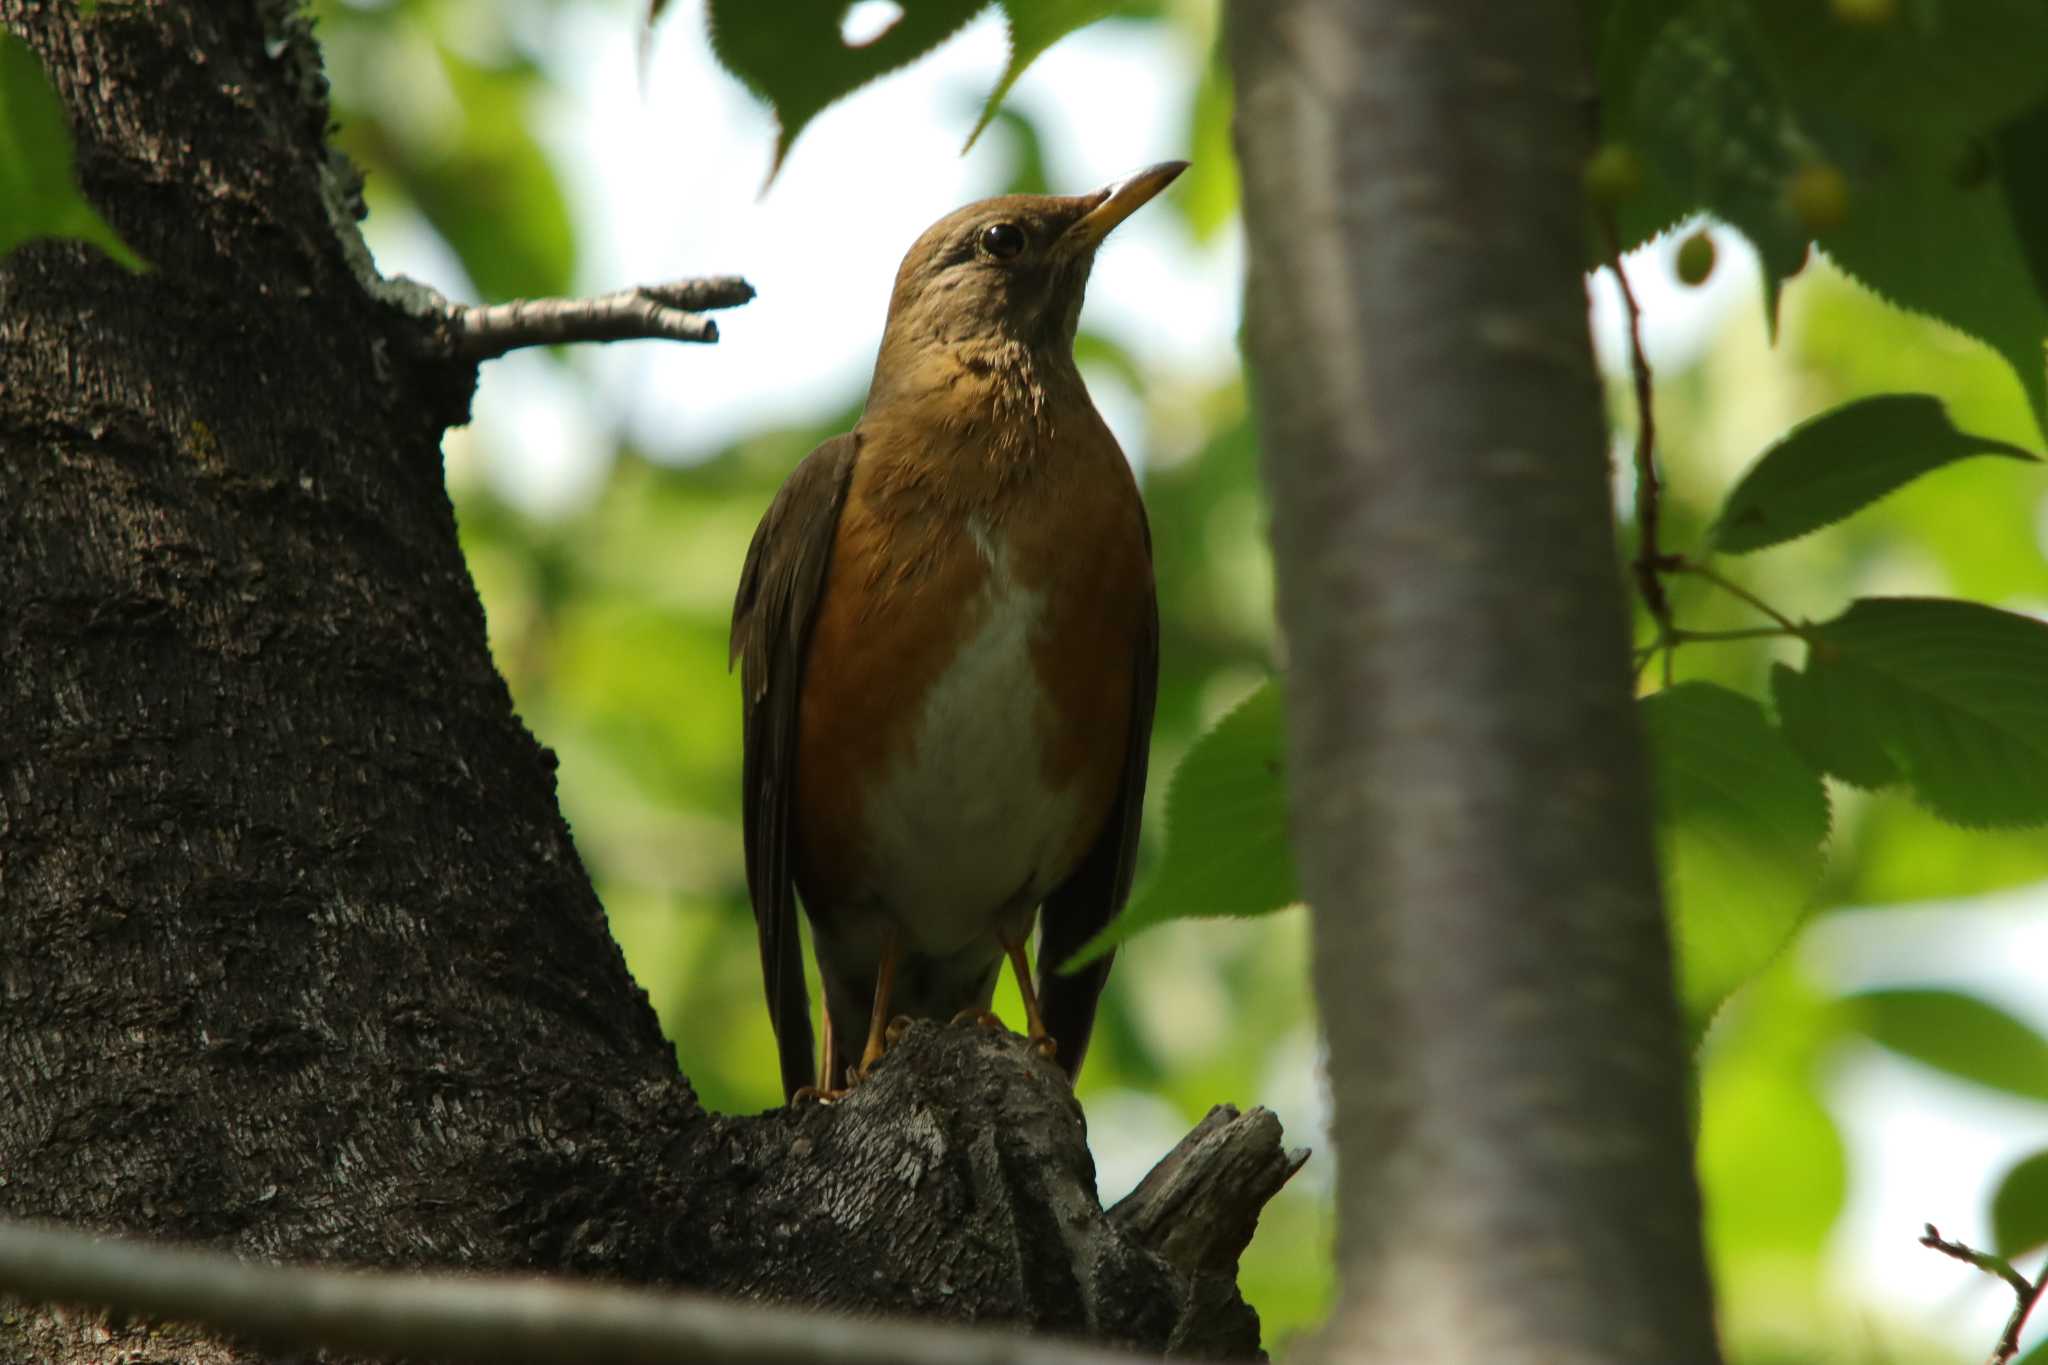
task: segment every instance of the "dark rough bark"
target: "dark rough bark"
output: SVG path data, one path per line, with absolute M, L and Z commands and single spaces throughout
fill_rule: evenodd
M 1316 968 L 1336 1094 L 1342 1306 L 1322 1344 L 1328 1357 L 1397 1361 L 1704 1362 L 1716 1358 L 1685 1112 L 1684 1069 L 1651 845 L 1645 763 L 1630 702 L 1603 433 L 1579 268 L 1584 110 L 1574 6 L 1564 1 L 1238 0 L 1229 25 L 1249 237 L 1248 334 L 1275 516 L 1281 615 L 1289 641 L 1292 803 L 1301 877 L 1315 910 Z
M 135 277 L 77 244 L 38 242 L 0 261 L 0 959 L 0 1213 L 165 1236 L 268 1260 L 561 1271 L 856 1308 L 1010 1322 L 1161 1347 L 1199 1317 L 1191 1349 L 1245 1354 L 1257 1333 L 1227 1277 L 1189 1276 L 1099 1210 L 1077 1108 L 1055 1074 L 997 1037 L 922 1029 L 850 1103 L 727 1120 L 700 1109 L 609 933 L 553 798 L 552 758 L 520 725 L 492 663 L 441 479 L 441 429 L 464 414 L 475 371 L 435 356 L 429 329 L 376 299 L 354 257 L 346 170 L 329 159 L 318 54 L 289 2 L 146 6 L 0 0 L 0 21 L 38 50 L 71 110 L 86 193 L 154 269 Z M 113 1327 L 31 1306 L 0 1316 L 0 1359 L 96 1360 L 127 1345 L 167 1358 L 234 1358 L 235 1349 L 134 1323 Z

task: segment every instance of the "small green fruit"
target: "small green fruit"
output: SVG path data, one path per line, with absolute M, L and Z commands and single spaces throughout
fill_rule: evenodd
M 1642 165 L 1635 152 L 1624 144 L 1608 143 L 1599 148 L 1587 163 L 1584 173 L 1584 181 L 1589 197 L 1600 206 L 1611 207 L 1629 198 L 1642 187 Z
M 1821 235 L 1838 227 L 1847 219 L 1850 189 L 1848 180 L 1839 169 L 1826 163 L 1817 162 L 1801 167 L 1786 184 L 1786 202 L 1795 218 L 1810 234 Z
M 1699 230 L 1688 236 L 1681 244 L 1677 253 L 1675 267 L 1677 276 L 1683 284 L 1694 288 L 1704 284 L 1711 275 L 1716 262 L 1716 246 L 1712 237 L 1706 230 Z

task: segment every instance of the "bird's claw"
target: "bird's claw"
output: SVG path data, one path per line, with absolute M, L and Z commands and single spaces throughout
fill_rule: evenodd
M 843 1099 L 850 1093 L 851 1085 L 840 1088 L 824 1088 L 814 1085 L 808 1085 L 799 1088 L 790 1098 L 791 1107 L 808 1102 L 813 1102 L 827 1105 L 836 1103 Z
M 998 1015 L 987 1009 L 972 1008 L 959 1011 L 949 1023 L 956 1025 L 967 1023 L 992 1031 L 1007 1032 L 1007 1027 Z

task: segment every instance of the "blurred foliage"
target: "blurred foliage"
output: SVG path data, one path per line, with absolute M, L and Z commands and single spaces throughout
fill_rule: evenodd
M 1265 914 L 1298 904 L 1284 794 L 1275 778 L 1282 768 L 1285 733 L 1281 688 L 1270 680 L 1200 737 L 1173 771 L 1164 812 L 1166 848 L 1159 866 L 1115 921 L 1078 950 L 1071 965 L 1089 962 L 1143 930 L 1174 919 Z
M 91 243 L 131 270 L 143 269 L 143 264 L 79 192 L 73 173 L 73 148 L 63 108 L 37 56 L 22 39 L 0 29 L 0 256 L 22 243 L 40 237 L 71 238 Z
M 1802 922 L 1823 865 L 1821 847 L 1829 828 L 1829 810 L 1822 781 L 1771 728 L 1760 703 L 1712 682 L 1690 681 L 1659 691 L 1641 704 L 1656 780 L 1658 853 L 1673 913 L 1682 1002 L 1695 1040 L 1727 997 L 1769 965 Z
M 477 300 L 490 302 L 567 293 L 576 265 L 575 233 L 560 176 L 542 148 L 542 101 L 550 87 L 533 42 L 518 29 L 519 6 L 494 5 L 487 0 L 407 0 L 403 3 L 343 4 L 328 0 L 313 7 L 331 81 L 338 144 L 365 174 L 367 202 L 373 215 L 407 209 L 423 217 L 462 262 Z M 440 281 L 443 292 L 464 293 L 456 281 Z
M 1984 1342 L 1931 1344 L 1827 1266 L 1861 1174 L 1841 1125 L 1840 1085 L 1880 1048 L 2039 1109 L 2037 1026 L 1952 980 L 1874 979 L 1827 954 L 1830 927 L 1884 925 L 1883 905 L 1933 905 L 1966 934 L 1974 896 L 2048 886 L 2048 834 L 1963 829 L 1935 817 L 1923 775 L 1942 772 L 1941 723 L 1931 747 L 1873 741 L 1906 782 L 1869 793 L 1817 776 L 1771 690 L 1774 667 L 1808 679 L 1858 648 L 1857 599 L 1951 594 L 2002 609 L 2015 630 L 2048 603 L 2041 466 L 2002 459 L 1946 463 L 1940 432 L 1863 468 L 1859 441 L 1839 442 L 1814 465 L 1753 475 L 1808 534 L 1712 561 L 1714 573 L 1796 622 L 1821 621 L 1802 645 L 1716 581 L 1684 574 L 1666 580 L 1676 618 L 1691 635 L 1660 658 L 1644 706 L 1660 767 L 1660 822 L 1698 1028 L 1700 1171 L 1731 1359 L 1940 1361 L 1982 1357 Z M 1926 394 L 1951 429 L 2028 451 L 2040 449 L 2039 307 L 2041 192 L 2048 64 L 2018 60 L 2034 12 L 2008 0 L 1606 0 L 1593 6 L 1606 147 L 1588 178 L 1631 246 L 1705 208 L 1747 229 L 1761 252 L 1768 312 L 1734 308 L 1711 343 L 1656 373 L 1663 547 L 1703 558 L 1746 464 L 1808 420 L 1881 395 Z M 500 663 L 527 724 L 560 754 L 561 799 L 625 950 L 707 1105 L 737 1112 L 775 1103 L 777 1085 L 738 847 L 738 698 L 724 658 L 729 593 L 752 526 L 789 468 L 858 413 L 854 394 L 816 426 L 766 425 L 700 464 L 676 468 L 620 447 L 595 498 L 547 518 L 517 511 L 459 460 L 451 484 Z M 345 147 L 370 171 L 371 217 L 416 214 L 444 238 L 477 290 L 493 297 L 558 289 L 575 271 L 575 219 L 536 123 L 553 72 L 522 19 L 567 0 L 379 0 L 352 5 L 320 5 Z M 1141 898 L 1173 885 L 1174 803 L 1180 761 L 1270 674 L 1275 646 L 1256 442 L 1241 381 L 1155 371 L 1092 331 L 1077 348 L 1090 374 L 1114 376 L 1145 401 L 1144 482 L 1156 540 L 1163 664 Z M 1322 1114 L 1301 915 L 1169 926 L 1132 944 L 1113 979 L 1082 1090 L 1105 1186 L 1125 1185 L 1217 1099 L 1268 1104 L 1299 1134 Z M 1235 222 L 1229 83 L 1213 58 L 1214 4 L 1181 0 L 1131 10 L 1187 80 L 1186 141 L 1198 163 L 1173 203 L 1192 241 L 1214 250 Z M 1319 1318 L 1330 1292 L 1327 1153 L 1270 1207 L 1240 1275 L 1274 1346 Z M 1949 774 L 1969 798 L 2038 782 L 2027 658 L 1985 721 L 2017 716 Z M 2048 1182 L 2024 1165 L 1998 1184 L 1997 1244 L 2035 1240 L 2048 1221 Z M 1016 190 L 1044 188 L 1047 138 L 1026 112 L 999 109 L 990 134 L 1010 141 Z M 1717 227 L 1708 291 L 1738 276 L 1739 244 Z M 1835 260 L 1879 290 L 1980 339 L 1893 307 L 1848 281 Z M 1992 1209 L 1916 1209 L 1945 1226 L 1979 1217 L 1991 1244 Z M 1615 386 L 1616 451 L 1627 451 L 1636 413 Z M 1929 1257 L 1928 1283 L 1952 1284 L 1957 1268 Z M 1628 263 L 1639 274 L 1671 254 L 1656 246 Z M 1940 96 L 1939 118 L 1904 116 Z M 1657 635 L 1639 604 L 1637 638 Z M 996 1008 L 1018 1015 L 1007 981 Z

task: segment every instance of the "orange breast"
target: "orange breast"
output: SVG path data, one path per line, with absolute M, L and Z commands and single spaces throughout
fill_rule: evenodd
M 798 884 L 813 915 L 838 912 L 834 901 L 863 901 L 902 924 L 925 952 L 950 951 L 941 929 L 984 934 L 1017 891 L 1039 895 L 1070 873 L 1102 829 L 1117 792 L 1130 720 L 1135 644 L 1152 584 L 1135 484 L 1106 429 L 1099 450 L 1080 446 L 1007 479 L 978 466 L 946 465 L 874 433 L 855 470 L 809 648 L 799 717 L 796 850 Z

